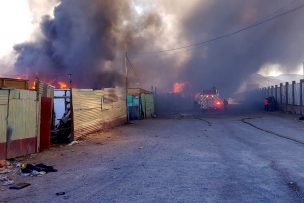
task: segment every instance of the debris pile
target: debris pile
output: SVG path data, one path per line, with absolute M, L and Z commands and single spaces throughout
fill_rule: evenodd
M 30 164 L 23 164 L 19 172 L 19 175 L 22 176 L 41 176 L 49 172 L 57 172 L 57 170 L 52 167 L 54 166 L 48 166 L 41 163 L 39 164 L 34 165 Z
M 15 182 L 12 177 L 15 175 L 19 175 L 19 176 L 23 177 L 27 176 L 32 177 L 42 176 L 50 172 L 57 172 L 57 168 L 56 170 L 53 166 L 44 165 L 46 164 L 40 163 L 35 165 L 31 164 L 21 163 L 17 161 L 11 161 L 2 160 L 4 161 L 0 161 L 0 182 L 2 186 L 9 186 L 9 189 L 21 189 L 26 187 L 30 185 L 29 183 L 25 183 L 23 182 L 14 184 Z

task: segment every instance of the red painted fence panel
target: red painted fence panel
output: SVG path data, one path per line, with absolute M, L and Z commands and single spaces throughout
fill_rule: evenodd
M 51 130 L 52 115 L 53 105 L 53 98 L 43 97 L 41 99 L 41 114 L 40 133 L 40 149 L 41 151 L 50 148 Z

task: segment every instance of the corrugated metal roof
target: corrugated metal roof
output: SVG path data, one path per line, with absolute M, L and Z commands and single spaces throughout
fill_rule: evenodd
M 132 95 L 147 94 L 153 94 L 151 92 L 141 88 L 128 88 L 128 95 Z

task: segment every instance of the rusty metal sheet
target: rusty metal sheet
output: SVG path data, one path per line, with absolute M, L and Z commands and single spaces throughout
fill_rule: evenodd
M 8 88 L 23 89 L 27 90 L 29 86 L 28 84 L 28 80 L 19 79 L 7 78 L 0 78 L 0 88 Z

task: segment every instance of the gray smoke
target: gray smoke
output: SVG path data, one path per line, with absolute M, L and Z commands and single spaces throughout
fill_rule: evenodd
M 207 48 L 196 49 L 188 63 L 183 75 L 185 81 L 192 81 L 193 87 L 197 90 L 213 85 L 218 87 L 224 93 L 228 95 L 233 92 L 254 73 L 258 72 L 261 66 L 268 63 L 279 63 L 286 67 L 285 71 L 289 71 L 295 68 L 302 62 L 304 55 L 303 47 L 304 43 L 303 35 L 304 29 L 303 25 L 304 19 L 303 9 L 259 26 L 229 38 L 210 44 Z M 189 17 L 183 24 L 185 25 L 184 29 L 190 39 L 198 39 L 201 33 L 205 33 L 212 38 L 221 34 L 237 30 L 265 17 L 275 11 L 281 12 L 296 6 L 304 1 L 271 0 L 267 1 L 259 0 L 255 1 L 247 0 L 233 0 L 229 1 L 219 0 L 215 0 L 206 7 L 203 5 L 197 8 L 193 16 Z M 204 49 L 206 54 L 203 58 Z M 277 9 L 284 8 L 280 10 Z
M 41 20 L 41 29 L 43 36 L 35 41 L 16 45 L 15 49 L 19 55 L 15 65 L 19 72 L 33 72 L 38 75 L 52 78 L 52 75 L 72 73 L 75 83 L 80 86 L 94 88 L 122 84 L 123 66 L 123 54 L 125 50 L 129 51 L 136 70 L 130 71 L 131 82 L 136 86 L 137 82 L 147 88 L 154 84 L 161 90 L 168 91 L 175 82 L 187 82 L 187 89 L 190 93 L 197 92 L 204 88 L 217 87 L 227 96 L 237 90 L 242 82 L 246 81 L 250 75 L 257 72 L 262 65 L 269 63 L 280 63 L 288 69 L 292 69 L 302 61 L 304 55 L 302 50 L 304 46 L 303 34 L 304 30 L 303 23 L 304 12 L 301 10 L 229 38 L 210 44 L 206 47 L 194 49 L 176 54 L 142 55 L 134 54 L 143 51 L 182 46 L 186 42 L 203 41 L 248 25 L 260 19 L 281 8 L 287 9 L 298 5 L 302 0 L 286 2 L 286 0 L 255 0 L 233 0 L 229 1 L 221 0 L 205 0 L 197 1 L 191 12 L 185 12 L 181 6 L 175 1 L 156 1 L 156 6 L 150 8 L 141 16 L 136 15 L 132 6 L 133 1 L 115 0 L 92 0 L 88 1 L 78 0 L 61 0 L 61 4 L 54 9 L 54 19 L 46 16 Z M 174 32 L 168 32 L 167 26 L 163 13 L 179 21 L 179 27 L 173 28 Z M 155 1 L 146 1 L 151 4 Z
M 132 45 L 133 40 L 129 30 L 123 26 L 124 20 L 132 18 L 132 13 L 130 9 L 130 5 L 126 1 L 96 0 L 85 1 L 81 0 L 61 0 L 59 5 L 54 10 L 54 19 L 49 16 L 44 16 L 41 22 L 40 28 L 43 36 L 34 41 L 16 45 L 15 50 L 18 54 L 18 58 L 15 64 L 18 71 L 27 73 L 30 72 L 42 78 L 54 78 L 58 75 L 73 74 L 74 81 L 78 86 L 95 88 L 118 85 L 122 83 L 122 77 L 121 75 L 123 66 L 122 59 L 117 60 L 118 56 L 126 49 Z M 149 19 L 144 25 L 146 27 L 153 23 L 153 19 Z

